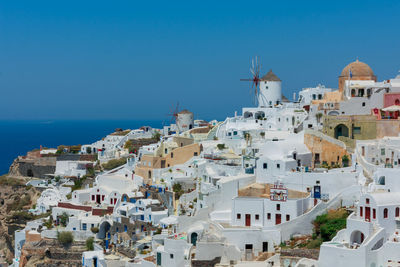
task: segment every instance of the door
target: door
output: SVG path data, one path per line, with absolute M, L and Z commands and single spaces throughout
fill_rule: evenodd
M 251 215 L 250 214 L 246 214 L 245 217 L 245 225 L 247 226 L 251 226 Z
M 365 207 L 365 221 L 371 222 L 370 221 L 370 207 Z
M 281 214 L 276 214 L 275 219 L 275 224 L 277 225 L 281 224 Z
M 96 195 L 96 203 L 100 204 L 100 195 Z
M 263 252 L 268 252 L 268 242 L 263 242 Z
M 246 244 L 245 247 L 245 260 L 248 261 L 252 261 L 253 257 L 253 245 L 251 244 Z

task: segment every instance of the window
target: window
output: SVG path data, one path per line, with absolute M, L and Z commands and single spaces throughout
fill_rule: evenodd
M 381 155 L 385 155 L 385 149 L 383 147 L 381 150 Z
M 360 216 L 363 217 L 363 207 L 360 207 Z
M 166 147 L 165 152 L 166 155 L 168 153 L 168 149 Z
M 253 245 L 251 244 L 245 244 L 245 249 L 248 250 L 246 249 L 252 250 L 253 249 Z
M 376 219 L 376 209 L 373 209 L 373 219 Z
M 290 221 L 290 215 L 288 213 L 286 216 L 286 221 Z
M 174 154 L 173 156 L 173 152 L 171 152 L 171 158 L 173 158 Z
M 170 259 L 173 259 L 174 257 L 174 255 L 172 254 L 170 254 Z
M 237 135 L 237 133 L 239 132 L 235 131 L 234 130 L 233 135 Z
M 87 229 L 87 225 L 88 224 L 84 223 L 82 225 L 82 230 L 86 231 Z
M 365 106 L 365 102 L 362 102 L 362 106 L 364 107 Z
M 369 204 L 370 203 L 369 198 L 366 198 L 366 204 Z
M 280 208 L 280 204 L 276 204 L 276 210 L 278 210 L 279 212 Z
M 354 127 L 353 130 L 353 134 L 361 134 L 361 127 Z
M 255 216 L 255 220 L 259 220 L 259 214 L 256 214 Z
M 267 169 L 267 165 L 268 167 L 267 163 L 263 163 L 263 169 Z
M 280 169 L 280 164 L 278 164 L 276 165 L 277 169 Z
M 316 94 L 313 94 L 312 97 L 313 100 L 316 100 Z
M 396 207 L 395 212 L 395 217 L 399 217 L 400 215 L 400 208 L 398 207 Z
M 241 218 L 241 214 L 238 213 L 237 215 L 237 219 L 240 220 Z
M 92 201 L 95 201 L 95 195 L 92 195 Z
M 198 156 L 198 152 L 194 152 L 194 156 Z
M 271 213 L 267 213 L 267 219 L 270 220 L 271 220 Z
M 388 210 L 386 207 L 383 211 L 383 214 L 384 218 L 388 218 Z

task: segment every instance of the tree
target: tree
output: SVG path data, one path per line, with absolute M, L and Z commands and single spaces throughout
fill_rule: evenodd
M 156 139 L 154 140 L 159 141 L 161 137 L 160 131 L 159 133 L 158 131 L 154 133 L 152 137 L 154 138 L 152 139 Z
M 68 222 L 69 217 L 67 213 L 65 212 L 63 212 L 59 217 L 59 221 L 62 226 L 66 227 Z
M 318 123 L 320 123 L 320 120 L 323 115 L 322 113 L 318 113 L 314 116 L 316 116 L 317 122 Z
M 342 163 L 344 167 L 348 167 L 349 163 L 349 156 L 348 155 L 344 155 L 342 158 Z

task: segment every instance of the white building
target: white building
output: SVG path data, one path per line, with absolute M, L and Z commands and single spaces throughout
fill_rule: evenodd
M 285 222 L 288 222 L 305 213 L 308 209 L 312 207 L 312 202 L 310 197 L 310 193 L 305 193 L 288 189 L 281 183 L 277 182 L 273 185 L 267 184 L 253 184 L 238 191 L 240 196 L 233 198 L 231 226 L 247 226 L 245 227 L 257 226 L 261 227 L 268 226 L 278 225 Z
M 285 175 L 289 172 L 295 171 L 302 167 L 311 167 L 312 155 L 304 143 L 304 134 L 300 134 L 294 134 L 289 136 L 286 140 L 278 141 L 266 141 L 257 154 L 256 154 L 258 158 L 256 164 L 256 169 L 257 179 L 264 182 L 267 177 Z
M 329 266 L 393 266 L 397 266 L 400 261 L 400 230 L 400 193 L 378 192 L 380 191 L 362 195 L 356 211 L 347 218 L 347 227 L 337 233 L 336 237 L 332 241 L 323 243 L 321 247 L 318 264 L 322 267 Z
M 260 91 L 258 97 L 258 106 L 261 107 L 272 107 L 276 105 L 279 105 L 282 101 L 282 91 L 281 80 L 270 70 L 269 72 L 260 79 L 260 83 L 259 87 Z
M 64 160 L 57 160 L 56 163 L 56 167 L 55 174 L 56 176 L 69 177 L 69 176 L 76 177 L 81 177 L 87 174 L 87 167 L 89 166 L 93 167 L 93 162 L 89 161 L 84 161 Z
M 298 101 L 302 107 L 305 106 L 310 105 L 313 100 L 319 100 L 323 99 L 325 93 L 330 92 L 334 91 L 333 90 L 332 88 L 327 88 L 323 85 L 319 84 L 319 85 L 315 87 L 303 88 L 299 93 L 299 97 Z

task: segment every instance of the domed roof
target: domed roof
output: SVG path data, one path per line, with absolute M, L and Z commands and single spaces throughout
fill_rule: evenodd
M 360 61 L 357 58 L 357 60 L 347 65 L 342 71 L 340 76 L 343 77 L 348 77 L 350 69 L 353 77 L 356 76 L 368 76 L 373 77 L 375 76 L 372 69 L 371 70 L 370 66 L 365 63 Z

